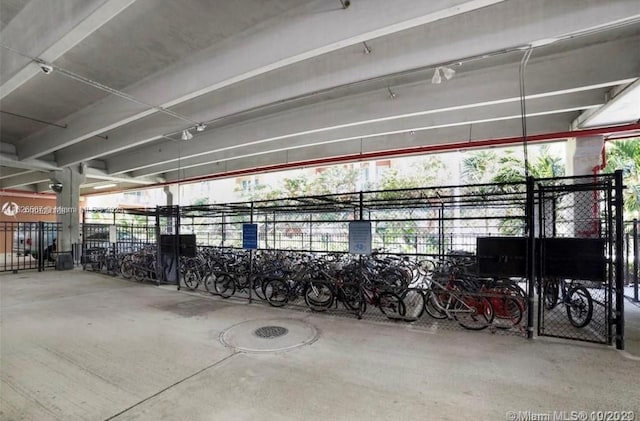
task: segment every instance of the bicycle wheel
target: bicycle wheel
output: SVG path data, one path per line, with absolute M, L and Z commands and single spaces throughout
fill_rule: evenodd
M 582 286 L 572 286 L 567 293 L 568 297 L 567 313 L 570 323 L 577 328 L 582 328 L 588 325 L 592 319 L 593 309 L 593 300 L 588 290 Z
M 236 286 L 234 278 L 230 275 L 225 273 L 217 276 L 213 284 L 215 293 L 219 295 L 223 298 L 228 298 L 235 294 L 236 290 Z
M 364 301 L 359 286 L 350 284 L 348 285 L 343 285 L 341 289 L 341 296 L 343 303 L 348 310 L 355 311 L 359 311 L 363 305 Z
M 109 258 L 105 257 L 101 259 L 99 265 L 99 269 L 98 271 L 102 273 L 109 273 L 109 268 L 108 259 Z
M 424 312 L 425 304 L 425 299 L 423 291 L 417 288 L 410 288 L 402 292 L 401 296 L 406 312 L 405 317 L 409 319 L 416 320 L 420 318 Z
M 145 280 L 146 275 L 146 271 L 142 268 L 135 268 L 133 274 L 134 280 L 138 282 L 141 282 Z
M 115 277 L 119 275 L 120 271 L 120 265 L 118 265 L 118 262 L 116 258 L 112 258 L 108 260 L 108 274 Z
M 313 311 L 325 311 L 332 306 L 334 299 L 334 294 L 331 288 L 327 283 L 321 282 L 312 282 L 314 281 L 308 283 L 307 287 L 305 288 L 304 297 L 306 305 Z
M 453 308 L 453 313 L 454 317 L 462 327 L 471 330 L 481 330 L 486 328 L 493 322 L 494 316 L 494 312 L 490 302 L 484 297 L 471 296 L 467 295 L 465 296 L 461 296 L 456 299 Z
M 266 298 L 264 290 L 264 283 L 262 279 L 258 276 L 254 275 L 249 275 L 253 277 L 253 290 L 258 298 L 262 300 L 266 300 Z
M 559 281 L 556 279 L 549 279 L 544 282 L 544 292 L 543 290 L 544 308 L 547 310 L 551 310 L 557 306 L 559 295 Z
M 497 323 L 496 327 L 503 329 L 508 329 L 519 325 L 523 317 L 524 311 L 524 306 L 521 299 L 513 296 L 506 295 L 501 297 L 494 297 L 490 300 L 494 313 L 496 319 L 499 319 L 501 323 Z
M 285 306 L 289 299 L 289 289 L 285 280 L 276 279 L 266 282 L 264 290 L 265 296 L 270 305 L 276 307 L 280 307 Z
M 213 295 L 217 295 L 214 284 L 217 278 L 215 274 L 213 272 L 209 272 L 203 276 L 203 280 L 202 281 L 207 292 L 208 292 Z
M 396 319 L 404 317 L 406 313 L 406 309 L 404 304 L 402 298 L 396 294 L 391 292 L 383 292 L 379 294 L 378 302 L 378 306 L 381 312 L 386 316 L 391 319 Z
M 124 260 L 121 265 L 120 270 L 122 276 L 126 279 L 130 279 L 133 275 L 133 266 L 130 260 Z
M 424 302 L 424 309 L 432 318 L 437 319 L 446 319 L 448 314 L 444 311 L 445 303 L 449 298 L 448 293 L 440 292 L 436 292 L 431 290 L 427 290 Z
M 183 275 L 183 281 L 186 287 L 190 289 L 191 290 L 196 290 L 198 287 L 200 283 L 200 277 L 197 271 L 189 269 Z
M 91 270 L 94 272 L 100 272 L 101 270 L 102 259 L 100 258 L 96 258 L 92 260 L 91 265 Z

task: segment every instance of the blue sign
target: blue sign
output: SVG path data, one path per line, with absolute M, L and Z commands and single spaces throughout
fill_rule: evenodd
M 355 254 L 369 255 L 372 251 L 372 240 L 371 221 L 354 221 L 349 223 L 349 252 Z
M 258 248 L 258 224 L 243 224 L 243 249 L 252 249 L 254 250 Z

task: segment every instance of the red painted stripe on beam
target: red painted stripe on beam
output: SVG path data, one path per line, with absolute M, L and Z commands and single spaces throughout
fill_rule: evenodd
M 524 142 L 522 136 L 504 138 L 469 141 L 396 149 L 316 159 L 237 170 L 180 180 L 179 183 L 187 183 L 253 174 L 311 166 L 371 160 L 384 157 L 397 157 L 425 153 L 477 148 L 514 144 Z M 640 131 L 640 123 L 580 130 L 538 134 L 525 137 L 528 143 L 532 143 L 573 138 L 579 138 L 600 135 L 607 135 L 617 133 Z M 150 188 L 178 184 L 178 180 L 145 186 L 144 188 Z M 99 193 L 86 194 L 86 196 L 100 194 L 111 193 L 128 190 L 139 190 L 139 188 L 121 190 L 103 191 Z
M 326 164 L 367 160 L 379 158 L 419 154 L 419 153 L 436 152 L 474 148 L 479 148 L 520 143 L 524 140 L 522 136 L 507 138 L 460 142 L 446 144 L 430 145 L 407 148 L 348 155 L 271 165 L 267 166 L 232 171 L 216 174 L 180 180 L 180 182 L 190 182 L 266 172 L 309 166 L 317 166 Z M 640 130 L 640 124 L 631 124 L 629 125 L 550 133 L 527 136 L 527 142 L 539 142 L 572 138 L 578 138 L 637 130 Z M 175 184 L 176 181 L 157 184 L 160 185 Z

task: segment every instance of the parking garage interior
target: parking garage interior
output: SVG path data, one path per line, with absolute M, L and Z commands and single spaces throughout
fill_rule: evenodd
M 0 4 L 0 329 L 0 418 L 10 420 L 76 419 L 99 420 L 390 419 L 633 419 L 640 415 L 640 321 L 638 252 L 640 97 L 640 6 L 636 0 L 442 0 L 166 1 L 144 0 L 3 0 Z M 214 193 L 197 203 L 184 203 L 179 186 L 310 168 L 317 175 L 334 166 L 345 168 L 407 157 L 432 157 L 439 153 L 493 151 L 505 147 L 518 151 L 509 169 L 472 182 L 456 169 L 428 162 L 427 173 L 455 172 L 457 176 L 379 186 L 338 183 L 327 191 L 264 195 L 229 201 Z M 162 188 L 162 201 L 139 206 L 88 208 L 92 196 Z M 532 164 L 533 147 L 562 144 L 562 174 L 537 173 Z M 614 169 L 613 143 L 631 157 Z

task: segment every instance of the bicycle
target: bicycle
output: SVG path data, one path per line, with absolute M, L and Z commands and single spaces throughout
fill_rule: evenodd
M 593 300 L 588 290 L 580 284 L 574 284 L 573 278 L 567 286 L 566 279 L 554 279 L 546 279 L 543 284 L 543 292 L 544 308 L 547 310 L 552 310 L 560 303 L 566 307 L 567 316 L 571 325 L 577 328 L 582 328 L 588 325 L 592 319 L 593 311 Z
M 476 293 L 471 293 L 465 289 L 463 282 L 450 275 L 448 281 L 445 285 L 439 282 L 433 277 L 425 299 L 425 311 L 432 317 L 436 319 L 454 319 L 463 327 L 470 330 L 481 330 L 486 328 L 492 324 L 495 316 L 493 308 L 490 301 L 485 297 Z

